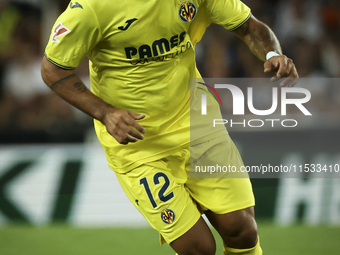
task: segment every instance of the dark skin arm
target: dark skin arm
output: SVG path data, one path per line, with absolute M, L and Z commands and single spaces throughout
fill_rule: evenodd
M 265 62 L 264 65 L 264 72 L 276 72 L 276 75 L 271 79 L 274 81 L 281 78 L 287 78 L 279 84 L 283 87 L 285 86 L 292 87 L 296 84 L 299 77 L 295 65 L 291 59 L 284 55 L 282 55 L 282 50 L 279 42 L 272 30 L 266 25 L 262 22 L 258 20 L 252 15 L 249 20 L 243 25 L 239 28 L 234 31 L 235 34 L 247 44 L 249 48 L 256 57 Z M 266 54 L 271 51 L 274 51 L 282 56 L 273 57 L 266 61 Z
M 77 108 L 81 110 L 90 116 L 102 122 L 106 127 L 108 132 L 121 144 L 126 144 L 144 139 L 143 133 L 145 133 L 145 129 L 136 121 L 145 118 L 145 115 L 137 114 L 127 110 L 120 109 L 116 109 L 95 95 L 90 91 L 87 88 L 73 71 L 60 68 L 48 61 L 46 57 L 43 58 L 41 74 L 44 82 L 56 93 L 63 99 Z

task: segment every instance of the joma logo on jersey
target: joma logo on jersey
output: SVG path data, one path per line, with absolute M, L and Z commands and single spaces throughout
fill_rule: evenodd
M 185 36 L 185 32 L 183 32 L 179 35 L 175 35 L 170 38 L 170 40 L 163 38 L 156 40 L 150 45 L 145 44 L 141 45 L 138 49 L 134 47 L 126 47 L 125 50 L 126 56 L 129 60 L 130 59 L 138 54 L 140 59 L 155 57 L 156 57 L 170 51 L 173 48 L 181 44 L 184 40 Z
M 52 41 L 53 42 L 59 43 L 61 41 L 58 38 L 69 33 L 70 32 L 72 31 L 66 27 L 60 22 L 59 22 L 55 28 L 53 32 Z
M 193 3 L 189 2 L 186 2 L 181 5 L 179 9 L 179 15 L 182 21 L 187 22 L 191 22 L 195 17 L 197 12 L 197 8 L 196 7 Z

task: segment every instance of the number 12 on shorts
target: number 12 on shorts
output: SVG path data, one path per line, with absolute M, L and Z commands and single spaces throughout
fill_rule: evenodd
M 158 194 L 159 199 L 163 202 L 166 202 L 173 198 L 174 196 L 173 192 L 169 193 L 168 195 L 164 196 L 164 194 L 168 188 L 170 184 L 170 181 L 166 174 L 162 173 L 163 172 L 159 172 L 154 175 L 153 180 L 154 184 L 156 185 L 160 184 L 160 178 L 163 178 L 165 182 L 159 191 Z M 143 185 L 146 192 L 151 203 L 154 209 L 155 208 L 158 206 L 151 192 L 149 184 L 146 177 L 145 177 L 141 179 L 140 180 L 140 185 Z

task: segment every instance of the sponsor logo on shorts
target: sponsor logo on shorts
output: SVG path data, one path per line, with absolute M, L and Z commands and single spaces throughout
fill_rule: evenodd
M 67 34 L 72 31 L 69 29 L 60 22 L 59 22 L 55 28 L 53 32 L 52 41 L 53 42 L 59 43 L 61 41 L 58 38 Z
M 175 218 L 175 213 L 170 209 L 164 209 L 162 213 L 161 214 L 161 218 L 164 223 L 168 224 L 172 224 L 174 222 Z
M 191 22 L 195 17 L 197 13 L 197 9 L 195 5 L 191 2 L 186 2 L 182 4 L 179 9 L 179 15 L 182 21 L 187 22 Z

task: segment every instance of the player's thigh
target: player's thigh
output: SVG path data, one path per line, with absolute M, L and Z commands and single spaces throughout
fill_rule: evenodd
M 257 225 L 254 216 L 254 207 L 250 207 L 244 209 L 224 214 L 217 214 L 210 211 L 204 212 L 211 223 L 218 232 L 222 238 L 225 244 L 229 247 L 241 249 L 245 249 L 254 247 L 257 242 Z
M 193 255 L 214 255 L 216 251 L 216 244 L 213 236 L 208 226 L 202 217 L 201 217 L 197 223 L 184 234 L 170 244 L 173 249 L 180 255 L 184 255 L 188 254 Z
M 209 210 L 217 214 L 223 214 L 251 207 L 255 205 L 254 197 L 251 183 L 247 174 L 241 173 L 234 174 L 229 172 L 224 173 L 222 170 L 220 175 L 192 172 L 196 169 L 196 166 L 215 166 L 226 167 L 233 166 L 237 169 L 240 169 L 243 164 L 241 157 L 236 147 L 228 135 L 191 147 L 190 156 L 191 166 L 187 168 L 188 175 L 190 175 L 186 183 L 191 196 L 197 201 L 203 211 Z
M 125 174 L 117 174 L 118 179 L 125 192 L 131 201 L 147 220 L 152 227 L 158 231 L 163 239 L 168 243 L 170 243 L 177 239 L 185 233 L 197 223 L 200 217 L 200 213 L 196 205 L 189 194 L 183 183 L 185 182 L 186 176 L 184 175 L 184 180 L 179 177 L 172 174 L 172 171 L 164 161 L 158 159 L 158 161 L 147 163 Z

